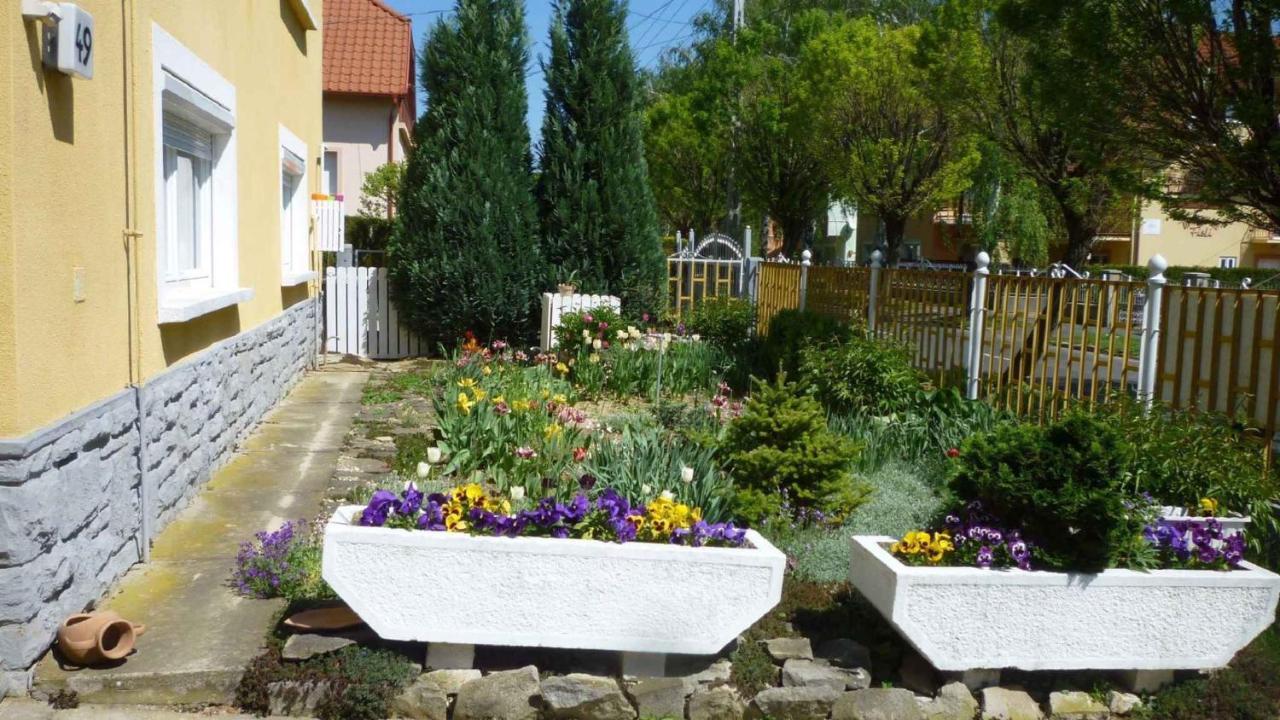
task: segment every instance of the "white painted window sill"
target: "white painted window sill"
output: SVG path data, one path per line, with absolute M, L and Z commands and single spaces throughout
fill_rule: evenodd
M 210 289 L 177 291 L 166 294 L 160 300 L 158 324 L 167 324 L 182 323 L 233 305 L 253 299 L 254 291 L 250 288 L 214 288 Z
M 308 270 L 308 271 L 287 272 L 283 273 L 281 285 L 284 287 L 292 287 L 315 279 L 319 276 L 317 272 Z

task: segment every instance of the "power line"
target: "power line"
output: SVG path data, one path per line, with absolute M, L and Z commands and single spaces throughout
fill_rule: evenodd
M 646 22 L 650 23 L 649 27 L 645 28 L 644 33 L 635 41 L 636 45 L 642 43 L 657 26 L 657 23 L 652 21 L 653 16 L 660 16 L 675 0 L 667 0 L 658 8 L 657 8 L 651 16 L 642 19 L 628 31 L 628 37 L 634 35 L 638 27 Z

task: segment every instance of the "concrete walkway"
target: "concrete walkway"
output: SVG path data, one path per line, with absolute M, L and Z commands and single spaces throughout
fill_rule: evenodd
M 250 715 L 236 714 L 219 714 L 215 716 L 197 715 L 161 708 L 126 705 L 85 705 L 72 709 L 55 710 L 45 702 L 26 698 L 11 698 L 0 701 L 0 720 L 191 720 L 201 717 L 215 717 L 219 720 L 263 720 Z M 268 720 L 281 716 L 268 716 Z
M 274 529 L 287 519 L 312 518 L 320 509 L 344 439 L 360 406 L 361 392 L 369 374 L 350 366 L 333 365 L 307 375 L 266 417 L 229 463 L 218 470 L 189 506 L 155 538 L 151 562 L 131 569 L 101 605 L 149 628 L 139 641 L 137 651 L 118 667 L 101 669 L 62 669 L 50 652 L 37 666 L 33 685 L 37 695 L 70 688 L 86 703 L 148 705 L 231 704 L 243 667 L 262 650 L 264 639 L 285 601 L 244 599 L 231 588 L 229 579 L 239 544 L 261 529 Z

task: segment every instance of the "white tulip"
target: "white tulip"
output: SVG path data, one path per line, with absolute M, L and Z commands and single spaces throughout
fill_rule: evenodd
M 510 489 L 509 495 L 512 501 L 518 502 L 524 499 L 525 495 L 525 489 L 521 486 L 516 486 Z
M 420 478 L 424 478 L 428 477 L 430 470 L 430 464 L 427 462 L 419 462 L 417 465 L 417 476 Z
M 440 447 L 432 447 L 427 449 L 427 462 L 433 465 L 438 464 L 441 460 L 442 453 Z
M 595 339 L 592 343 L 593 349 L 598 351 L 602 349 L 602 341 L 599 339 Z
M 660 496 L 662 500 L 669 501 L 674 501 L 675 497 L 673 493 L 668 490 L 664 490 Z
M 646 497 L 650 496 L 652 494 L 653 490 L 652 486 L 646 484 L 641 487 L 642 495 Z
M 681 480 L 685 483 L 691 483 L 694 479 L 694 468 L 687 466 L 681 466 Z
M 584 340 L 588 340 L 591 338 L 591 334 L 588 330 L 584 329 L 582 332 L 582 336 Z

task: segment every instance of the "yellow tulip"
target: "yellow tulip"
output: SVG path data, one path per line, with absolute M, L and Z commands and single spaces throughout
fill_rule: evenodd
M 475 403 L 471 400 L 468 397 L 465 392 L 460 392 L 457 399 L 457 408 L 466 415 L 470 414 L 471 410 Z

